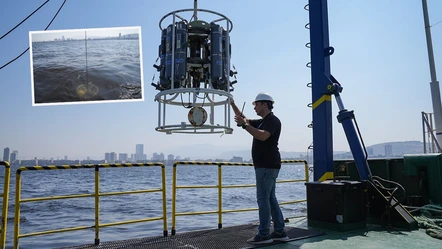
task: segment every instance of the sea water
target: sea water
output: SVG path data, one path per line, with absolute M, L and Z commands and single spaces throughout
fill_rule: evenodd
M 35 103 L 50 103 L 107 100 L 132 99 L 141 99 L 141 63 L 139 43 L 139 39 L 110 39 L 108 40 L 81 40 L 38 42 L 32 42 L 33 87 Z M 90 89 L 89 94 L 79 94 L 83 89 Z

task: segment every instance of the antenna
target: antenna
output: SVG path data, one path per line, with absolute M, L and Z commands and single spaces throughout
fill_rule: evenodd
M 194 12 L 193 17 L 195 21 L 198 20 L 197 13 L 197 0 L 194 0 Z

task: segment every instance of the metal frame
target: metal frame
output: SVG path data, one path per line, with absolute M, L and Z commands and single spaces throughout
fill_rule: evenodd
M 172 190 L 172 227 L 171 231 L 172 235 L 176 235 L 176 216 L 211 214 L 218 214 L 218 229 L 222 228 L 222 213 L 241 212 L 258 210 L 258 208 L 249 208 L 230 210 L 222 210 L 222 189 L 227 188 L 254 187 L 257 185 L 255 184 L 246 184 L 224 185 L 222 183 L 222 166 L 253 166 L 253 163 L 240 163 L 218 162 L 207 162 L 185 161 L 179 161 L 174 163 L 173 167 Z M 191 188 L 195 189 L 200 188 L 218 188 L 218 210 L 210 211 L 186 212 L 176 213 L 176 189 L 189 189 Z M 177 165 L 185 165 L 214 166 L 218 166 L 218 173 L 217 177 L 218 183 L 217 185 L 202 185 L 180 186 L 177 185 Z M 286 164 L 303 163 L 305 167 L 305 179 L 287 180 L 277 180 L 276 183 L 309 182 L 309 171 L 307 161 L 303 160 L 281 160 L 281 164 Z M 294 203 L 306 202 L 307 200 L 303 199 L 301 200 L 296 200 L 285 202 L 280 202 L 279 205 L 296 204 Z
M 175 88 L 174 84 L 175 66 L 175 24 L 172 27 L 172 61 L 171 74 L 172 76 L 171 89 L 159 92 L 155 97 L 155 101 L 158 101 L 158 126 L 154 129 L 160 132 L 164 132 L 167 134 L 177 133 L 198 134 L 211 134 L 215 133 L 232 134 L 233 130 L 230 125 L 230 100 L 232 96 L 230 93 L 230 80 L 228 75 L 227 80 L 227 91 L 221 90 L 213 89 L 211 79 L 209 79 L 209 88 Z M 210 119 L 207 124 L 199 126 L 194 126 L 187 121 L 187 120 L 178 124 L 167 124 L 166 119 L 166 106 L 169 105 L 181 106 L 184 104 L 180 101 L 174 101 L 179 95 L 188 94 L 193 98 L 193 106 L 203 106 L 203 104 L 196 96 L 200 93 L 205 93 L 205 95 L 209 100 L 209 104 L 206 105 L 211 108 L 207 112 Z M 197 1 L 195 0 L 193 9 L 182 9 L 173 11 L 165 15 L 160 19 L 159 24 L 160 30 L 163 30 L 162 23 L 168 17 L 172 16 L 172 24 L 176 22 L 176 17 L 182 20 L 186 20 L 176 13 L 187 12 L 193 12 L 193 18 L 197 21 L 197 12 L 205 12 L 221 17 L 211 22 L 226 21 L 226 27 L 227 33 L 226 44 L 227 55 L 230 55 L 230 33 L 233 28 L 233 22 L 226 16 L 217 12 L 209 10 L 197 8 Z M 224 124 L 214 124 L 215 109 L 214 106 L 224 106 Z M 220 95 L 223 99 L 215 101 L 215 95 Z M 230 57 L 227 61 L 227 67 L 230 72 Z M 212 94 L 212 98 L 210 100 L 208 94 Z M 173 96 L 168 98 L 168 94 Z
M 442 151 L 442 150 L 434 133 L 432 113 L 428 113 L 422 112 L 422 121 L 423 137 L 423 141 L 424 153 L 427 153 L 427 141 L 426 137 L 428 136 L 428 141 L 430 144 L 430 148 L 428 148 L 428 152 L 431 153 L 441 153 Z
M 135 163 L 133 164 L 96 164 L 78 165 L 44 166 L 22 167 L 18 168 L 16 174 L 16 191 L 15 202 L 14 225 L 14 249 L 19 248 L 19 238 L 44 235 L 72 231 L 83 230 L 93 228 L 95 229 L 95 245 L 100 245 L 100 228 L 105 227 L 160 220 L 163 220 L 163 236 L 166 237 L 168 233 L 167 228 L 166 191 L 166 171 L 163 163 Z M 87 197 L 94 197 L 95 201 L 95 225 L 81 226 L 52 230 L 43 231 L 25 234 L 20 234 L 20 203 L 27 202 L 45 201 L 75 198 L 84 198 Z M 95 169 L 95 193 L 91 194 L 76 194 L 61 196 L 53 196 L 34 198 L 21 199 L 21 173 L 25 171 L 48 170 L 71 170 L 74 169 Z M 100 224 L 100 196 L 108 196 L 130 194 L 150 193 L 151 192 L 162 192 L 162 206 L 163 216 L 118 222 Z M 160 166 L 162 174 L 161 188 L 116 192 L 100 192 L 100 183 L 99 168 L 106 168 L 137 167 L 142 167 L 145 166 Z
M 228 92 L 211 89 L 181 88 L 173 89 L 162 91 L 155 96 L 155 101 L 158 101 L 158 127 L 155 128 L 156 131 L 165 132 L 168 134 L 175 133 L 186 133 L 190 134 L 193 133 L 204 134 L 221 133 L 230 134 L 234 131 L 230 126 L 230 99 L 234 97 Z M 179 124 L 166 124 L 166 105 L 182 106 L 183 102 L 176 100 L 176 98 L 185 93 L 192 94 L 193 96 L 192 106 L 209 106 L 211 111 L 207 113 L 210 117 L 209 124 L 198 126 L 194 126 L 187 122 L 183 122 Z M 214 106 L 224 106 L 224 124 L 214 124 Z M 209 103 L 205 103 L 197 102 L 197 95 L 203 92 Z M 215 101 L 215 94 L 227 98 L 220 101 Z M 209 94 L 213 96 L 211 98 Z M 167 95 L 173 95 L 170 97 Z
M 435 125 L 434 130 L 438 143 L 441 144 L 442 142 L 442 109 L 440 91 L 439 82 L 437 79 L 435 62 L 432 44 L 432 41 L 429 18 L 427 0 L 422 0 L 422 5 L 424 21 L 426 38 L 428 56 L 430 73 L 431 82 L 430 83 L 430 88 L 432 99 L 432 105 L 433 109 L 434 121 Z

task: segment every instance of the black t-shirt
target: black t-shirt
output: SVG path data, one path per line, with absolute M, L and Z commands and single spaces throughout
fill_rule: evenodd
M 268 131 L 271 135 L 267 140 L 263 141 L 253 138 L 252 149 L 252 155 L 253 163 L 255 168 L 274 168 L 281 169 L 281 159 L 279 150 L 278 145 L 278 141 L 280 136 L 281 128 L 281 123 L 279 119 L 271 112 L 266 116 L 262 119 L 253 120 L 249 120 L 250 125 L 256 128 L 263 130 Z

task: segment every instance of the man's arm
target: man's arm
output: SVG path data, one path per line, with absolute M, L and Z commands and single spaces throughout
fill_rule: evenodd
M 268 139 L 271 135 L 268 131 L 264 130 L 258 129 L 248 124 L 246 124 L 245 130 L 255 138 L 261 141 L 264 141 Z
M 231 101 L 231 105 L 234 112 L 236 116 L 241 116 L 245 118 L 244 114 L 242 114 L 238 107 L 236 105 L 232 97 Z

